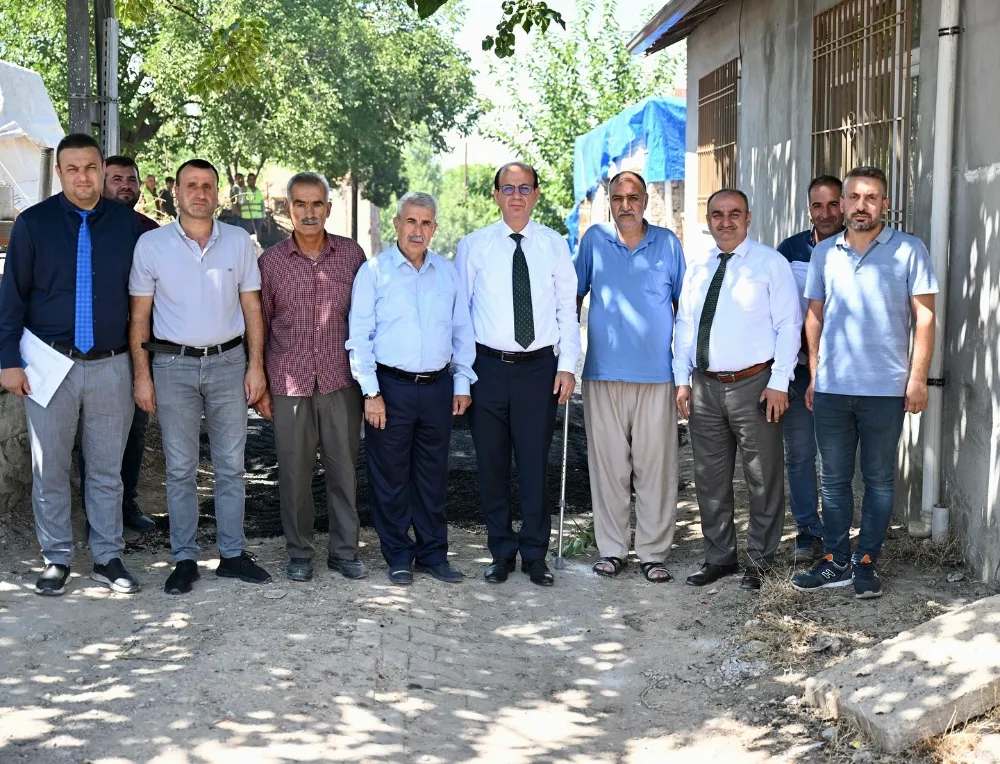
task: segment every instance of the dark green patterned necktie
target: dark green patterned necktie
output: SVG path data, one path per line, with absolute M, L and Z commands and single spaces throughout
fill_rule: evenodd
M 525 237 L 519 233 L 512 233 L 509 237 L 515 241 L 512 276 L 514 325 L 514 334 L 516 342 L 523 348 L 529 348 L 535 337 L 529 271 L 524 252 L 521 246 L 521 240 Z
M 696 356 L 697 368 L 703 371 L 709 370 L 709 358 L 710 336 L 728 260 L 733 257 L 733 253 L 719 253 L 720 263 L 710 284 L 705 300 L 700 319 L 697 340 Z

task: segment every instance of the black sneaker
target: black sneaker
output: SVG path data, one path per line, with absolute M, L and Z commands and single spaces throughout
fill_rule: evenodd
M 850 564 L 846 564 L 842 566 L 835 563 L 832 554 L 827 554 L 815 565 L 808 571 L 799 573 L 793 576 L 791 583 L 794 588 L 801 591 L 811 591 L 826 588 L 833 588 L 849 586 L 852 581 Z
M 193 560 L 182 560 L 177 563 L 174 570 L 165 582 L 164 589 L 165 593 L 172 595 L 179 595 L 187 593 L 191 591 L 193 582 L 197 581 L 200 577 L 200 573 L 198 567 L 197 562 Z
M 793 555 L 793 562 L 811 562 L 822 557 L 824 552 L 824 548 L 823 539 L 808 533 L 799 533 L 796 537 Z
M 255 562 L 255 558 L 251 553 L 244 551 L 238 556 L 229 558 L 221 557 L 216 572 L 218 577 L 237 578 L 247 583 L 262 584 L 271 583 L 271 577 L 269 573 Z
M 155 522 L 150 518 L 145 516 L 135 503 L 127 506 L 123 506 L 123 524 L 125 528 L 141 533 L 149 533 L 154 531 L 156 527 Z
M 882 593 L 881 580 L 869 555 L 866 555 L 853 564 L 853 582 L 856 599 L 868 599 L 880 597 Z
M 126 594 L 136 593 L 140 591 L 140 586 L 135 576 L 126 569 L 120 558 L 114 558 L 102 565 L 95 564 L 90 578 L 94 581 L 108 587 L 116 592 Z
M 58 596 L 64 593 L 66 584 L 70 576 L 70 566 L 55 564 L 48 564 L 45 569 L 38 579 L 35 586 L 35 593 L 44 596 Z

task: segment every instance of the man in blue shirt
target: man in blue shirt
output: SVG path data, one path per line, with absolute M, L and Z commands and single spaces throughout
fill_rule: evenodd
M 588 291 L 591 295 L 588 319 L 588 345 L 583 374 L 585 416 L 596 541 L 602 558 L 593 567 L 598 576 L 616 576 L 625 566 L 630 546 L 631 485 L 635 484 L 635 550 L 647 581 L 666 582 L 672 578 L 664 563 L 674 536 L 679 473 L 678 442 L 671 348 L 675 306 L 681 291 L 686 265 L 679 240 L 670 230 L 649 224 L 643 218 L 649 199 L 643 178 L 635 172 L 621 172 L 610 181 L 609 193 L 613 224 L 594 225 L 583 235 L 575 261 L 578 283 L 578 311 Z
M 478 378 L 472 370 L 476 349 L 467 302 L 459 297 L 459 275 L 453 263 L 428 250 L 436 228 L 436 202 L 431 195 L 413 191 L 400 198 L 394 224 L 398 237 L 396 246 L 367 261 L 355 276 L 349 320 L 350 370 L 364 392 L 365 438 L 372 514 L 392 584 L 409 586 L 413 579 L 412 567 L 446 583 L 459 583 L 464 575 L 447 561 L 447 520 L 445 508 L 452 415 L 463 415 L 471 403 L 470 387 Z M 408 534 L 412 525 L 416 540 Z
M 86 464 L 86 511 L 90 526 L 89 543 L 95 565 L 90 578 L 121 593 L 139 592 L 139 583 L 120 561 L 124 550 L 122 510 L 122 458 L 134 411 L 128 344 L 128 279 L 134 247 L 141 233 L 140 220 L 130 208 L 102 198 L 103 178 L 102 153 L 90 135 L 70 134 L 59 143 L 56 152 L 56 169 L 64 191 L 25 210 L 13 225 L 0 295 L 0 384 L 14 395 L 24 398 L 33 463 L 32 502 L 45 569 L 35 585 L 38 595 L 61 595 L 66 588 L 73 554 L 70 477 L 71 457 L 79 425 Z M 74 362 L 71 369 L 45 407 L 29 397 L 32 393 L 19 345 L 26 330 Z
M 806 288 L 809 305 L 806 322 L 812 383 L 804 396 L 813 411 L 821 461 L 825 556 L 809 571 L 793 576 L 793 585 L 801 591 L 853 585 L 857 599 L 880 597 L 882 585 L 875 567 L 894 507 L 894 466 L 905 413 L 919 414 L 927 405 L 927 375 L 933 349 L 935 297 L 938 287 L 926 247 L 916 237 L 885 227 L 881 220 L 889 205 L 885 174 L 875 167 L 857 167 L 845 177 L 842 203 L 848 230 L 816 246 L 811 259 Z M 865 485 L 857 547 L 852 557 L 849 533 L 854 512 L 853 478 L 859 443 L 861 469 Z M 915 323 L 912 358 L 909 354 L 911 324 Z
M 823 527 L 819 516 L 816 465 L 817 449 L 812 411 L 805 404 L 805 394 L 811 380 L 805 338 L 790 387 L 796 394 L 783 418 L 785 454 L 791 511 L 798 527 L 793 556 L 795 562 L 815 560 L 823 554 Z M 809 211 L 813 226 L 784 240 L 776 249 L 790 262 L 803 303 L 803 316 L 808 306 L 804 296 L 806 276 L 813 249 L 819 243 L 843 231 L 843 213 L 841 208 L 842 184 L 837 177 L 823 175 L 813 179 L 808 188 Z

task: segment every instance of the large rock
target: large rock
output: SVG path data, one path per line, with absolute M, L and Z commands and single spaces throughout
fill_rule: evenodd
M 806 699 L 828 718 L 851 717 L 887 752 L 900 752 L 927 738 L 981 715 L 1000 703 L 1000 599 L 1000 595 L 984 599 L 933 619 L 874 647 L 857 650 L 841 663 L 822 672 L 806 682 Z
M 5 391 L 0 391 L 0 544 L 6 545 L 30 539 L 33 535 L 33 520 L 30 499 L 32 477 L 31 464 L 23 402 Z

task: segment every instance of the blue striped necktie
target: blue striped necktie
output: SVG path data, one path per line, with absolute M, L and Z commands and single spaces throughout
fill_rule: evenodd
M 76 210 L 82 218 L 78 236 L 76 267 L 75 337 L 74 345 L 82 353 L 88 353 L 94 346 L 93 311 L 92 250 L 92 244 L 87 219 L 92 211 Z

